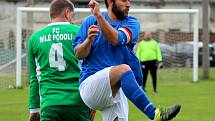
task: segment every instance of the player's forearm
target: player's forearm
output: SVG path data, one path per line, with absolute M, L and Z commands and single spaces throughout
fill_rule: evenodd
M 116 45 L 118 41 L 118 31 L 113 28 L 105 19 L 102 15 L 97 15 L 96 17 L 99 25 L 101 28 L 101 30 L 106 39 L 113 45 Z
M 157 59 L 158 61 L 162 61 L 162 56 L 159 46 L 157 48 Z
M 40 107 L 40 100 L 39 89 L 38 80 L 36 80 L 36 77 L 32 76 L 30 78 L 30 87 L 29 98 L 28 107 L 30 110 L 31 112 L 31 108 L 33 112 L 37 112 L 35 111 L 38 110 Z
M 37 71 L 39 72 L 41 71 L 36 68 L 36 63 L 35 59 L 36 60 L 31 47 L 31 44 L 29 44 L 28 53 L 28 58 L 30 77 L 30 86 L 29 101 L 29 106 L 28 104 L 29 109 L 35 109 L 40 108 L 40 102 L 39 89 L 39 85 L 38 81 L 39 81 L 37 77 Z
M 92 41 L 87 38 L 84 42 L 76 47 L 76 53 L 75 53 L 77 58 L 80 59 L 82 59 L 88 56 L 90 52 L 91 48 Z

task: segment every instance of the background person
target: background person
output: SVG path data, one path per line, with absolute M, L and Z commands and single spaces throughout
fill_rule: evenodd
M 151 77 L 152 77 L 153 87 L 154 92 L 157 93 L 157 71 L 158 65 L 162 60 L 161 52 L 157 41 L 152 38 L 152 33 L 150 32 L 145 32 L 144 35 L 144 39 L 140 42 L 138 47 L 137 50 L 136 54 L 138 58 L 141 62 L 143 75 L 143 84 L 142 86 L 144 90 L 145 90 L 147 79 L 148 72 L 150 71 Z

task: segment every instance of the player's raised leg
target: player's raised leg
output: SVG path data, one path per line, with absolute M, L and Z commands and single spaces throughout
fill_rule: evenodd
M 124 64 L 120 64 L 122 65 L 112 67 L 110 73 L 110 82 L 112 90 L 113 96 L 116 95 L 116 94 L 120 87 L 121 87 L 124 93 L 128 99 L 132 101 L 132 103 L 136 105 L 139 109 L 147 115 L 147 117 L 151 119 L 151 120 L 160 121 L 167 121 L 175 117 L 180 110 L 181 106 L 179 105 L 174 106 L 170 108 L 163 110 L 159 109 L 161 108 L 156 108 L 152 102 L 149 99 L 144 92 L 139 86 L 131 69 L 128 65 Z

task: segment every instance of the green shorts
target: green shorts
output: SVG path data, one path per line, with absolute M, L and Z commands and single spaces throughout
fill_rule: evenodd
M 90 109 L 88 107 L 84 106 L 80 107 L 82 106 L 49 106 L 51 107 L 47 107 L 41 110 L 41 116 L 40 121 L 90 121 Z

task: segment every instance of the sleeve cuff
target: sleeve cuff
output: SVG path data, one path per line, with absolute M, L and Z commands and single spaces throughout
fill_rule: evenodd
M 37 109 L 30 109 L 30 113 L 35 113 L 40 112 L 40 108 L 35 108 Z

